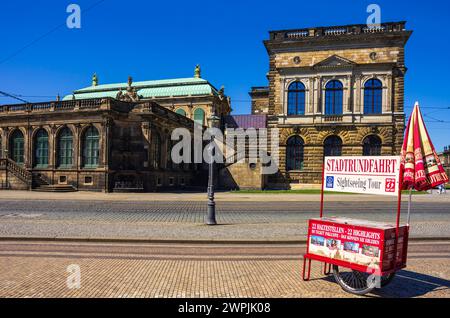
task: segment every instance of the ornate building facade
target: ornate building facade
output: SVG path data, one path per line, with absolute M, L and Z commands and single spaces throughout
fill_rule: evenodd
M 175 127 L 194 128 L 194 122 L 206 127 L 213 114 L 222 118 L 222 128 L 269 128 L 269 135 L 277 128 L 279 140 L 279 172 L 273 175 L 261 176 L 262 163 L 255 164 L 246 162 L 219 168 L 219 183 L 226 188 L 294 188 L 303 184 L 320 184 L 323 156 L 358 155 L 398 155 L 402 145 L 405 121 L 404 107 L 405 47 L 412 32 L 405 29 L 405 22 L 384 23 L 375 29 L 364 25 L 356 25 L 272 31 L 269 39 L 264 42 L 269 58 L 268 86 L 251 88 L 252 115 L 231 116 L 231 102 L 222 88 L 217 89 L 201 76 L 200 66 L 195 67 L 194 77 L 166 80 L 134 82 L 131 76 L 126 83 L 100 84 L 97 75 L 93 76 L 91 86 L 77 90 L 55 102 L 0 106 L 0 186 L 4 188 L 110 191 L 154 191 L 165 188 L 206 185 L 200 166 L 189 164 L 175 165 L 170 161 L 171 133 Z
M 166 108 L 181 115 L 193 120 L 202 125 L 207 125 L 207 120 L 214 113 L 218 116 L 225 116 L 231 112 L 231 99 L 224 94 L 224 87 L 217 89 L 206 80 L 201 78 L 201 70 L 199 65 L 197 65 L 194 72 L 194 77 L 173 79 L 136 82 L 130 77 L 126 83 L 109 84 L 99 85 L 99 80 L 96 74 L 93 75 L 92 86 L 74 91 L 71 95 L 65 96 L 63 100 L 79 100 L 97 98 L 113 98 L 120 101 L 134 102 L 145 101 L 153 101 Z
M 184 188 L 190 186 L 205 186 L 201 164 L 173 164 L 170 154 L 173 143 L 170 137 L 174 128 L 185 128 L 193 132 L 195 122 L 207 126 L 207 118 L 212 114 L 227 115 L 230 111 L 230 99 L 224 95 L 223 89 L 217 90 L 207 81 L 200 78 L 200 70 L 197 66 L 194 78 L 140 82 L 134 83 L 130 77 L 126 84 L 98 85 L 98 78 L 94 74 L 92 86 L 77 91 L 60 101 L 0 106 L 0 187 L 4 189 L 34 189 L 44 191 L 73 191 L 77 190 L 98 191 L 156 191 L 160 189 Z
M 450 176 L 450 146 L 445 146 L 443 152 L 439 154 L 439 157 L 442 164 L 448 176 L 449 174 Z
M 406 30 L 404 21 L 398 23 L 387 23 L 375 28 L 370 28 L 365 25 L 356 25 L 276 31 L 270 32 L 270 40 L 263 41 L 269 56 L 268 87 L 253 87 L 250 93 L 252 100 L 252 113 L 257 114 L 268 114 L 268 128 L 278 128 L 280 143 L 280 172 L 275 176 L 269 177 L 268 187 L 286 187 L 286 185 L 320 183 L 323 157 L 334 155 L 394 155 L 400 153 L 404 129 L 404 80 L 407 69 L 405 65 L 405 46 L 412 32 Z

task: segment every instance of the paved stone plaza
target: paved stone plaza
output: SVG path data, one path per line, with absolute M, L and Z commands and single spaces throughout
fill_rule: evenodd
M 303 195 L 281 194 L 276 195 L 219 193 L 217 205 L 218 226 L 210 227 L 203 224 L 206 206 L 203 194 L 159 194 L 107 195 L 99 193 L 59 194 L 52 200 L 44 194 L 29 192 L 2 192 L 0 198 L 0 297 L 353 297 L 341 290 L 332 277 L 323 277 L 317 265 L 313 269 L 313 280 L 304 283 L 301 278 L 302 255 L 305 247 L 301 244 L 306 238 L 306 220 L 319 215 L 318 195 Z M 368 297 L 450 297 L 450 196 L 418 195 L 413 198 L 411 241 L 407 269 L 400 272 L 392 284 L 382 290 L 373 293 Z M 334 215 L 391 222 L 395 219 L 395 200 L 367 196 L 329 195 L 325 206 L 330 215 Z M 66 285 L 68 265 L 79 265 L 81 272 L 81 289 L 69 289 Z
M 319 272 L 320 266 L 314 266 L 311 282 L 304 282 L 301 278 L 301 255 L 305 247 L 301 245 L 242 245 L 128 244 L 17 242 L 0 243 L 0 297 L 354 297 L 341 290 L 332 277 L 325 277 Z M 407 269 L 400 272 L 390 285 L 367 296 L 369 297 L 450 297 L 450 246 L 447 242 L 411 243 Z M 67 267 L 73 264 L 80 266 L 81 284 L 79 289 L 69 289 L 66 283 L 68 276 Z

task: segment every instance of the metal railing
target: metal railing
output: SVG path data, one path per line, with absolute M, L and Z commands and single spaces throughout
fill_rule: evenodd
M 142 189 L 144 188 L 143 181 L 116 181 L 114 184 L 114 188 L 117 189 Z

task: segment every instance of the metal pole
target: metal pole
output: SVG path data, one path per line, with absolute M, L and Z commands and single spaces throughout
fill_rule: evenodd
M 394 244 L 395 242 L 394 251 L 394 258 L 393 263 L 395 270 L 397 267 L 397 252 L 398 248 L 399 232 L 400 222 L 401 206 L 402 196 L 403 176 L 404 170 L 401 165 L 400 168 L 399 179 L 398 188 L 398 193 L 397 212 L 396 227 Z
M 321 194 L 320 211 L 320 218 L 324 217 L 323 216 L 324 200 L 324 184 L 325 180 L 324 179 L 325 174 L 324 170 L 325 164 L 325 157 L 324 160 L 322 167 L 322 179 Z
M 409 227 L 410 223 L 410 215 L 411 209 L 412 193 L 412 187 L 409 192 L 408 208 L 407 217 L 407 224 Z
M 209 225 L 217 225 L 215 213 L 214 188 L 214 160 L 213 156 L 214 140 L 214 135 L 211 136 L 210 151 L 209 173 L 208 184 L 208 198 L 207 211 L 206 224 Z

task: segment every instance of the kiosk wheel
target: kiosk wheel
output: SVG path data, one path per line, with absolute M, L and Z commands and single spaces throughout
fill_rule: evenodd
M 390 274 L 389 274 L 385 276 L 382 276 L 381 279 L 381 287 L 384 287 L 391 283 L 395 276 L 396 275 L 395 272 Z
M 377 281 L 376 276 L 371 276 L 371 274 L 357 271 L 349 269 L 340 270 L 338 266 L 334 265 L 333 268 L 333 275 L 335 279 L 342 288 L 344 290 L 347 292 L 358 295 L 364 295 L 370 292 L 377 287 Z M 389 284 L 395 276 L 395 273 L 393 273 L 382 277 L 381 278 L 380 286 L 383 287 Z

